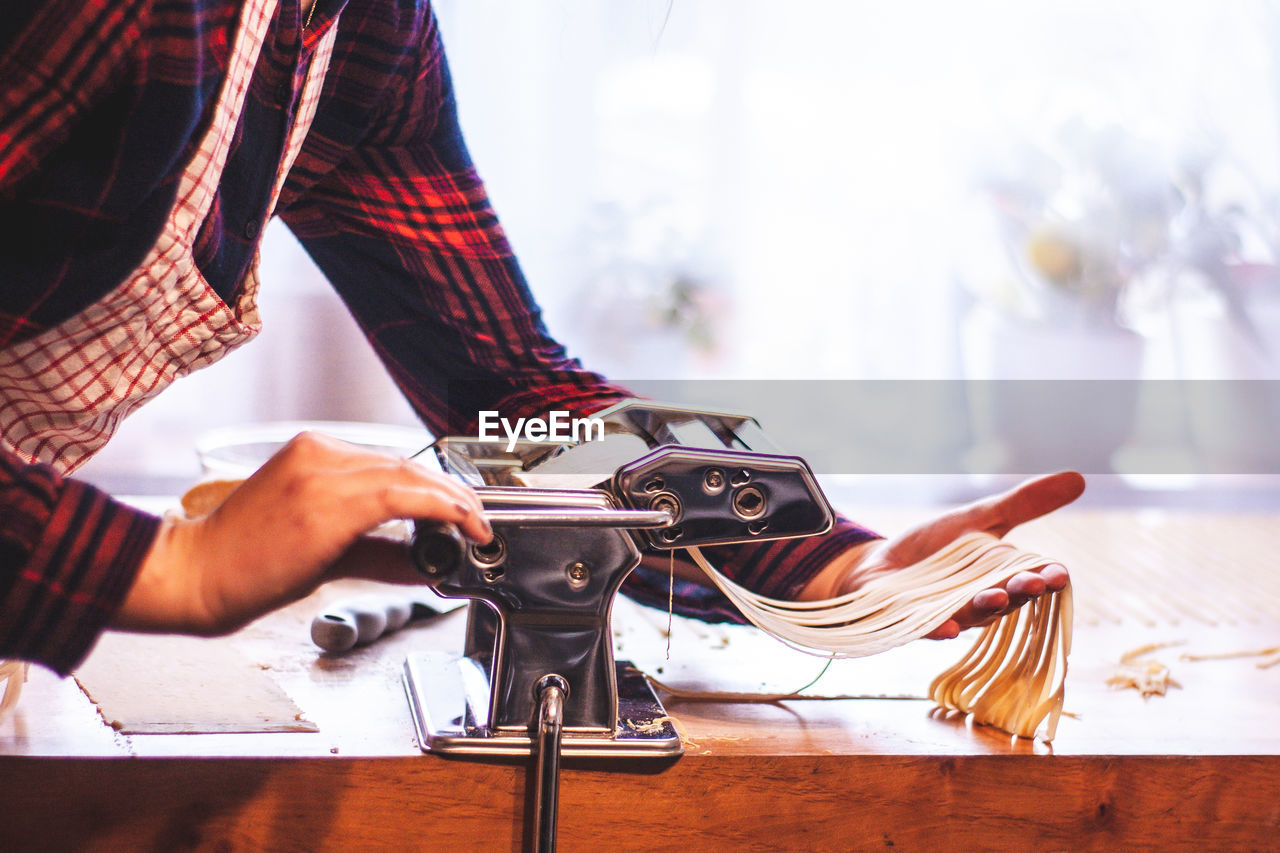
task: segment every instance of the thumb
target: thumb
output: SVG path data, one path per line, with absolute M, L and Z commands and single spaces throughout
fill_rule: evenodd
M 1085 478 L 1076 471 L 1063 471 L 1029 480 L 1004 493 L 988 498 L 974 507 L 974 517 L 987 521 L 977 526 L 1001 538 L 1015 527 L 1054 511 L 1076 500 L 1085 490 Z
M 1064 471 L 1029 480 L 1006 492 L 954 509 L 910 529 L 889 543 L 879 554 L 879 562 L 887 566 L 902 567 L 929 556 L 970 531 L 986 531 L 1000 538 L 1018 525 L 1053 511 L 1073 501 L 1083 493 L 1085 485 L 1084 477 L 1075 471 Z

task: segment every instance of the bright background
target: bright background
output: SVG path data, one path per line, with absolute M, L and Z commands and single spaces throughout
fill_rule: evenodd
M 1265 2 L 898 2 L 718 0 L 437 0 L 468 142 L 553 332 L 585 363 L 619 379 L 1280 378 L 1280 282 L 1272 273 L 1280 245 L 1280 12 Z M 212 425 L 301 418 L 414 423 L 325 281 L 277 222 L 264 246 L 262 310 L 266 328 L 259 340 L 171 390 L 136 414 L 86 473 L 194 476 L 193 436 Z

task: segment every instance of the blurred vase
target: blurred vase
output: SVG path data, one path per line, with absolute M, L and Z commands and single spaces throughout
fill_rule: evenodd
M 1068 467 L 1086 473 L 1112 473 L 1112 456 L 1126 442 L 1133 428 L 1144 344 L 1142 336 L 1114 325 L 1056 323 L 1015 317 L 982 304 L 971 309 L 962 326 L 961 342 L 975 445 L 966 458 L 971 472 L 983 474 L 1027 474 Z
M 1241 304 L 1249 327 L 1231 314 L 1219 294 L 1202 290 L 1196 291 L 1183 288 L 1160 320 L 1143 326 L 1150 342 L 1146 376 L 1152 379 L 1176 379 L 1177 407 L 1201 474 L 1280 474 L 1280 354 L 1280 293 L 1257 289 Z

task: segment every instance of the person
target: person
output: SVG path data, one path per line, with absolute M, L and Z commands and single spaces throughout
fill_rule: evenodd
M 423 518 L 453 522 L 474 542 L 491 536 L 475 491 L 449 478 L 316 434 L 293 440 L 210 514 L 196 519 L 157 518 L 124 505 L 72 475 L 128 413 L 181 376 L 215 361 L 258 331 L 256 258 L 264 221 L 280 215 L 335 287 L 422 421 L 437 435 L 473 433 L 480 410 L 496 410 L 513 419 L 560 409 L 582 417 L 631 395 L 573 360 L 549 335 L 463 142 L 440 32 L 426 0 L 14 0 L 0 8 L 0 238 L 0 655 L 39 662 L 65 675 L 107 628 L 209 635 L 228 632 L 340 575 L 417 583 L 403 546 L 362 535 L 386 519 Z M 1064 471 L 938 517 L 889 542 L 842 517 L 828 535 L 741 547 L 725 555 L 724 573 L 763 593 L 784 598 L 823 597 L 918 560 L 966 530 L 1005 531 L 1074 500 L 1084 486 L 1079 475 Z M 978 594 L 932 636 L 953 636 L 1067 583 L 1066 570 L 1053 565 Z M 691 594 L 686 607 L 711 619 L 720 604 Z

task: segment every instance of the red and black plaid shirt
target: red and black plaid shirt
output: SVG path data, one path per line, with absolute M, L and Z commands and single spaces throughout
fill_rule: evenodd
M 396 382 L 429 428 L 438 435 L 471 432 L 483 408 L 518 418 L 560 408 L 582 416 L 630 395 L 583 368 L 549 337 L 462 140 L 440 36 L 429 5 L 421 0 L 321 0 L 304 31 L 297 0 L 281 0 L 252 82 L 217 198 L 197 240 L 196 263 L 222 298 L 232 303 L 258 243 L 272 185 L 310 53 L 341 11 L 339 31 L 319 110 L 275 211 L 292 229 L 350 308 Z M 17 0 L 0 4 L 0 311 L 0 347 L 31 337 L 73 315 L 115 287 L 147 252 L 173 199 L 179 175 L 198 142 L 226 68 L 240 8 L 236 0 Z M 0 655 L 37 660 L 65 673 L 83 658 L 125 594 L 156 531 L 157 519 L 122 505 L 94 488 L 0 452 Z M 836 552 L 871 535 L 844 521 L 831 536 L 736 549 L 725 570 L 741 582 L 774 597 L 792 597 Z M 731 619 L 727 604 L 690 588 L 685 611 Z M 666 606 L 666 581 L 636 577 L 632 592 Z

